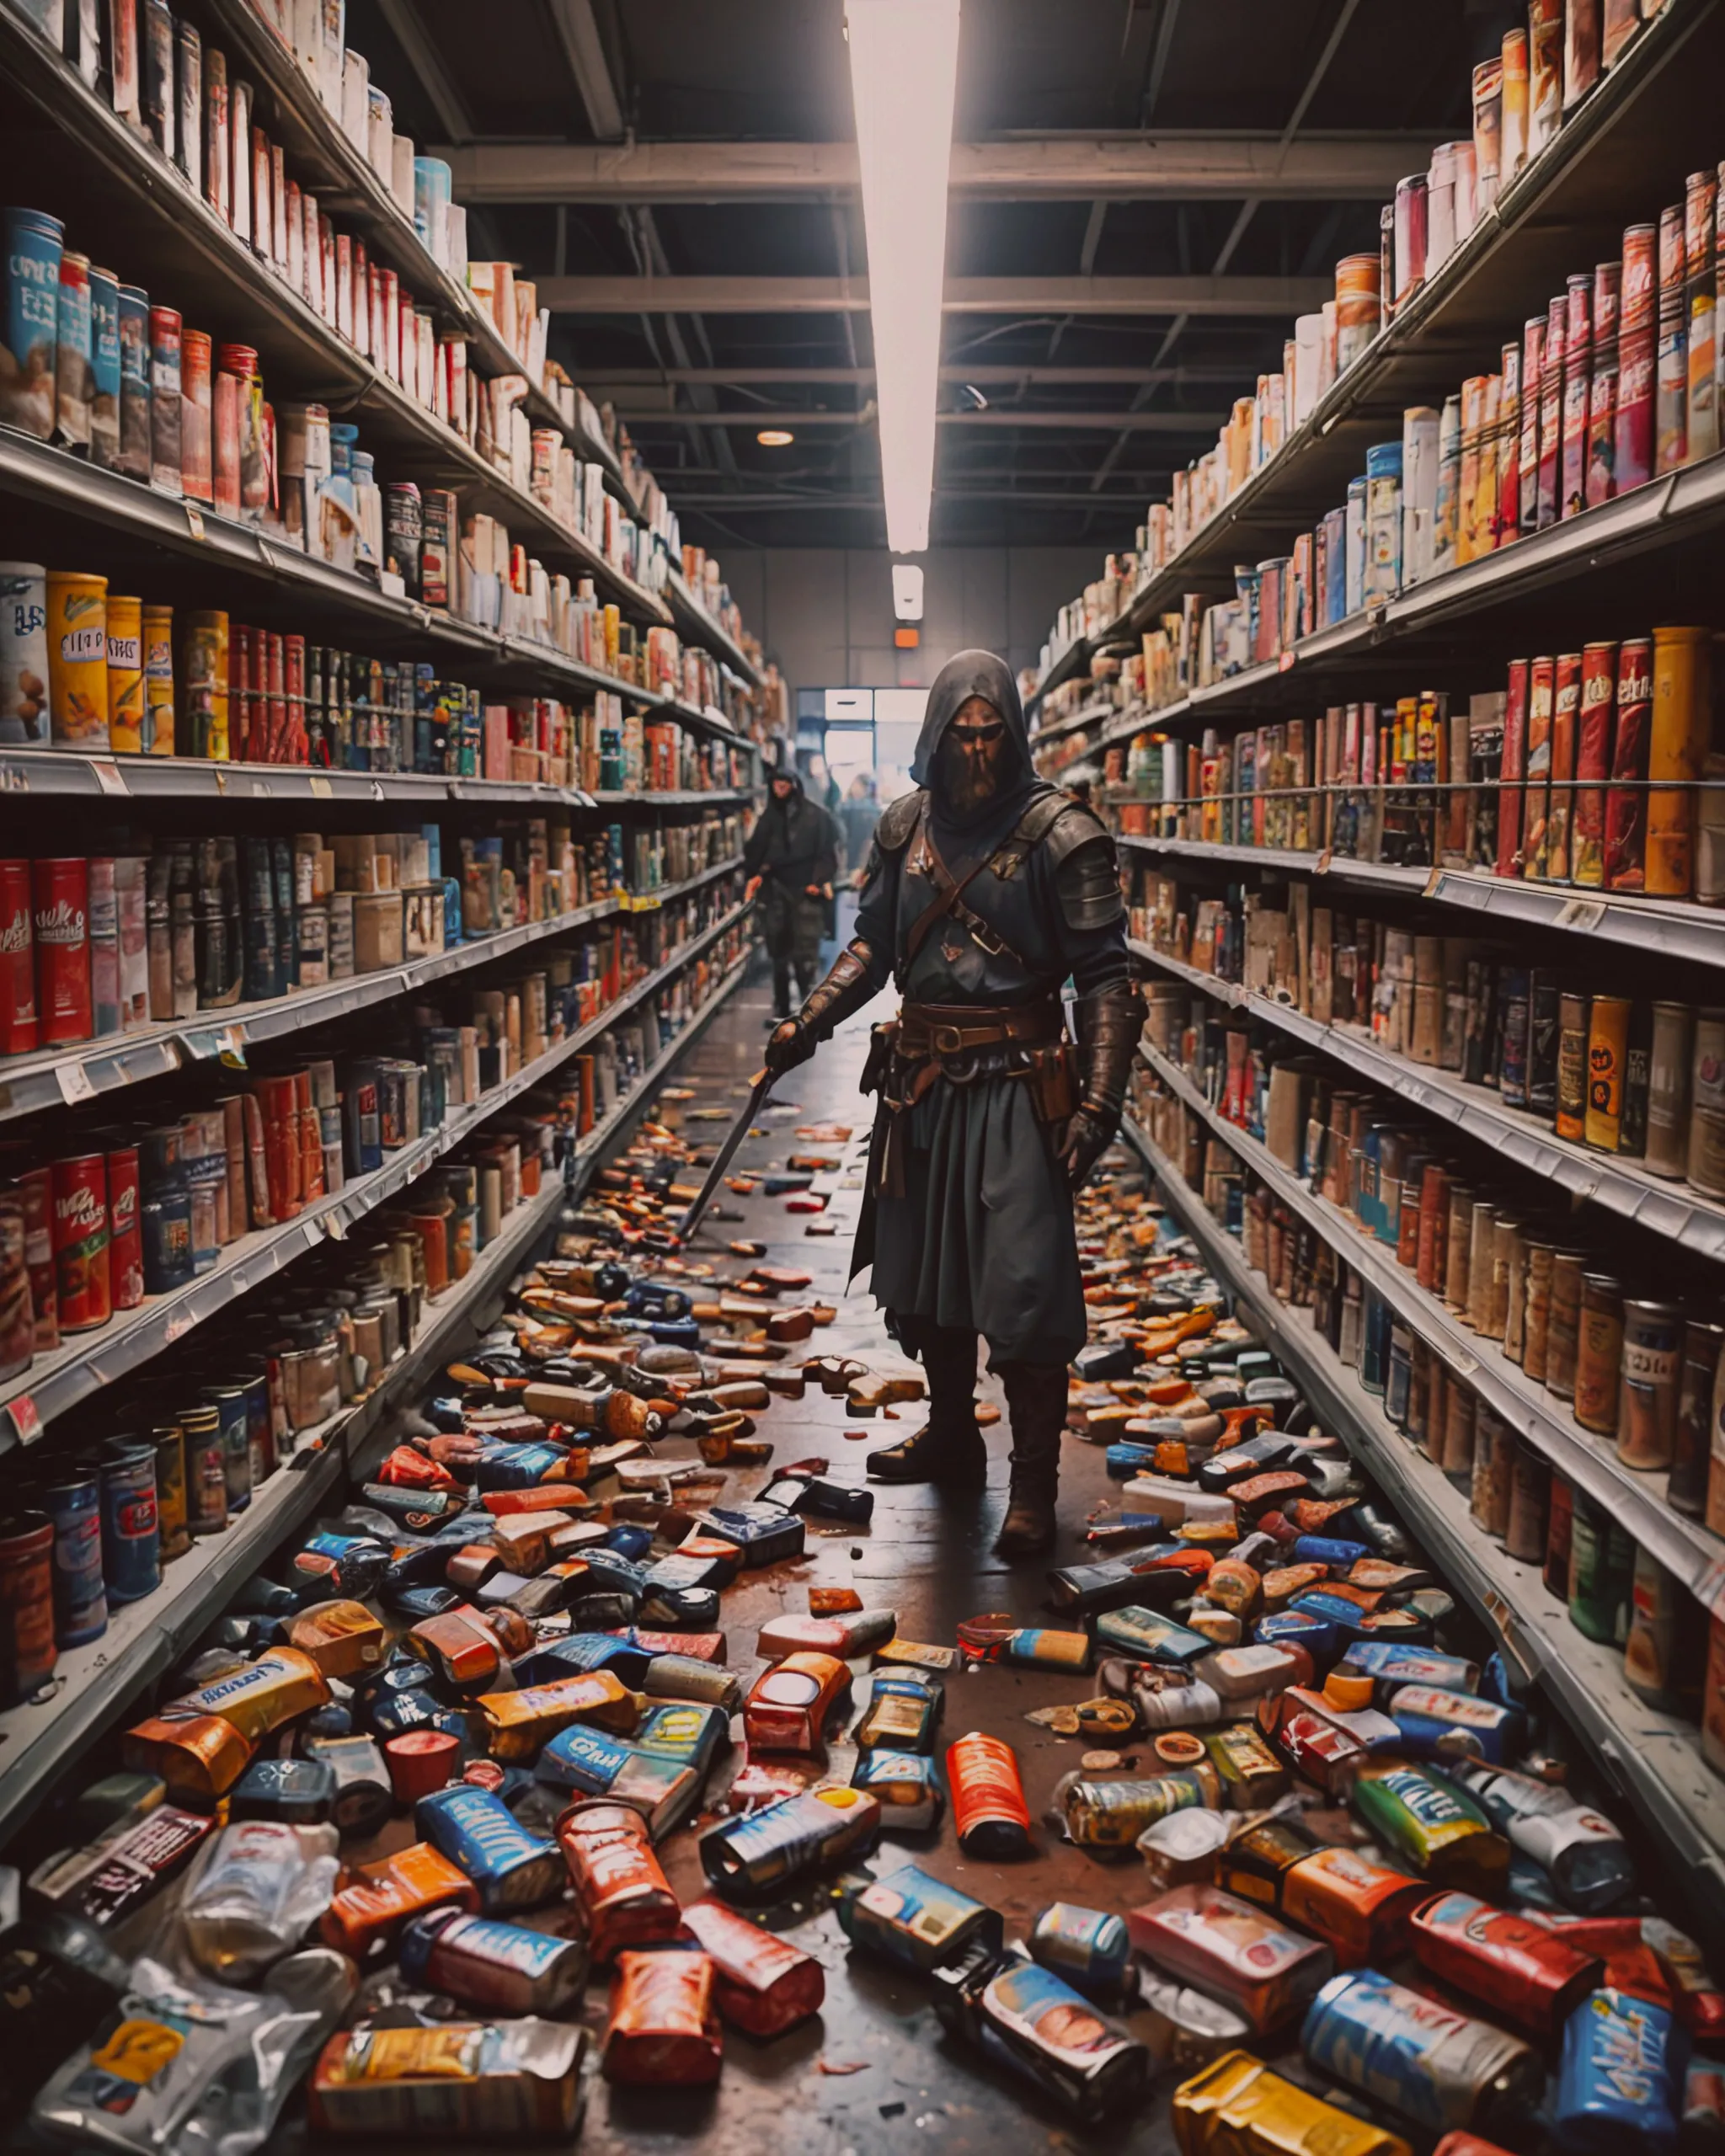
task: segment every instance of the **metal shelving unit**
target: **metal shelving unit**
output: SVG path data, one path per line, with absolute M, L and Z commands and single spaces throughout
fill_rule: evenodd
M 669 624 L 671 614 L 660 599 L 612 566 L 583 535 L 569 529 L 339 335 L 228 227 L 172 163 L 160 157 L 18 14 L 0 8 L 0 77 L 48 122 L 48 130 L 29 139 L 42 151 L 43 186 L 76 232 L 80 216 L 98 230 L 122 271 L 136 276 L 147 259 L 151 278 L 177 307 L 228 331 L 243 329 L 275 394 L 288 385 L 359 420 L 364 448 L 387 451 L 386 477 L 419 477 L 462 488 L 465 507 L 487 509 L 553 560 L 568 563 L 639 620 Z
M 1293 1008 L 1166 956 L 1151 945 L 1133 940 L 1133 953 L 1231 1007 L 1246 1012 L 1307 1046 L 1318 1049 L 1565 1191 L 1574 1200 L 1593 1202 L 1705 1258 L 1725 1260 L 1725 1206 L 1678 1183 L 1558 1136 L 1541 1118 L 1504 1106 L 1494 1089 L 1466 1084 L 1453 1073 L 1414 1065 L 1380 1048 L 1366 1033 L 1317 1022 Z
M 1496 877 L 1479 871 L 1376 863 L 1332 854 L 1234 846 L 1124 833 L 1117 835 L 1117 845 L 1126 849 L 1220 866 L 1310 875 L 1326 883 L 1359 884 L 1481 916 L 1486 931 L 1525 926 L 1581 934 L 1668 958 L 1712 967 L 1725 967 L 1725 910 L 1684 901 L 1653 900 Z
M 566 1200 L 579 1196 L 594 1171 L 740 983 L 745 968 L 734 969 L 576 1151 L 568 1181 L 553 1174 L 537 1197 L 518 1206 L 467 1274 L 432 1309 L 413 1345 L 386 1370 L 367 1396 L 301 1437 L 298 1449 L 224 1534 L 199 1541 L 167 1571 L 157 1593 L 115 1612 L 101 1640 L 61 1653 L 51 1687 L 36 1699 L 0 1714 L 0 1835 L 25 1817 L 85 1746 L 116 1721 L 131 1701 L 181 1660 L 247 1577 L 338 1488 L 359 1448 L 457 1342 L 483 1329 L 485 1313 L 552 1225 Z
M 1289 1209 L 1308 1224 L 1510 1428 L 1570 1481 L 1583 1489 L 1705 1604 L 1725 1609 L 1725 1542 L 1666 1502 L 1664 1476 L 1636 1471 L 1621 1464 L 1609 1444 L 1583 1431 L 1557 1400 L 1451 1311 L 1440 1298 L 1422 1289 L 1391 1250 L 1309 1188 L 1258 1139 L 1221 1115 L 1184 1072 L 1146 1043 L 1140 1056 L 1166 1087 L 1197 1115 Z
M 676 627 L 690 642 L 709 649 L 748 687 L 760 687 L 763 677 L 740 646 L 713 616 L 702 606 L 680 570 L 673 567 L 667 576 L 665 588 Z
M 1716 86 L 1725 46 L 1725 16 L 1718 0 L 1671 0 L 1483 216 L 1470 234 L 1319 402 L 1311 416 L 1162 569 L 1147 579 L 1119 620 L 1071 647 L 1050 667 L 1033 702 L 1074 674 L 1108 641 L 1134 638 L 1190 590 L 1228 589 L 1235 564 L 1284 550 L 1286 541 L 1343 499 L 1348 479 L 1365 468 L 1365 447 L 1398 433 L 1402 408 L 1457 391 L 1465 376 L 1496 366 L 1501 346 L 1564 278 L 1618 242 L 1630 215 L 1656 217 L 1661 200 L 1680 197 L 1685 173 L 1719 158 Z M 1511 559 L 1517 547 L 1487 558 L 1487 564 Z M 1567 533 L 1589 522 L 1584 516 L 1557 528 Z M 1457 592 L 1457 608 L 1477 603 Z
M 0 1122 L 112 1092 L 213 1058 L 242 1060 L 247 1047 L 322 1025 L 590 924 L 661 907 L 741 866 L 737 854 L 692 877 L 644 894 L 620 894 L 555 916 L 480 937 L 410 963 L 264 1001 L 239 1005 L 27 1057 L 0 1059 Z
M 1299 1313 L 1279 1304 L 1228 1235 L 1140 1128 L 1128 1118 L 1124 1133 L 1156 1175 L 1164 1201 L 1269 1348 L 1419 1539 L 1441 1561 L 1445 1577 L 1501 1641 L 1512 1666 L 1546 1689 L 1613 1787 L 1625 1796 L 1684 1875 L 1695 1879 L 1712 1923 L 1725 1922 L 1725 1785 L 1705 1765 L 1694 1726 L 1648 1706 L 1627 1685 L 1620 1653 L 1589 1640 L 1569 1623 L 1566 1607 L 1546 1593 L 1538 1568 L 1513 1561 L 1472 1523 L 1466 1498 L 1384 1417 L 1381 1402 Z
M 693 937 L 595 1017 L 473 1102 L 460 1104 L 444 1122 L 402 1148 L 371 1173 L 355 1178 L 284 1223 L 246 1235 L 223 1250 L 217 1265 L 176 1293 L 148 1299 L 93 1331 L 72 1337 L 0 1390 L 0 1436 L 11 1443 L 32 1443 L 55 1417 L 146 1363 L 328 1237 L 337 1240 L 457 1147 L 487 1119 L 553 1074 L 563 1064 L 638 1006 L 747 914 L 744 904 Z

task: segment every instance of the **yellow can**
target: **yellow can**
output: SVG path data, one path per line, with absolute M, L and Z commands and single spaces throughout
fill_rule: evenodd
M 1622 1091 L 1627 1058 L 1631 1011 L 1630 999 L 1599 994 L 1591 999 L 1586 1053 L 1586 1101 L 1583 1130 L 1585 1142 L 1594 1149 L 1613 1154 L 1619 1149 L 1621 1123 Z
M 1171 2104 L 1171 2124 L 1182 2156 L 1306 2156 L 1320 2148 L 1326 2156 L 1411 2156 L 1407 2142 L 1300 2089 L 1244 2051 L 1230 2051 L 1175 2089 Z
M 229 618 L 224 611 L 195 611 L 188 616 L 184 675 L 187 724 L 181 746 L 183 754 L 204 760 L 229 760 Z
M 1649 746 L 1645 891 L 1650 895 L 1686 897 L 1694 887 L 1695 787 L 1711 741 L 1711 631 L 1702 627 L 1662 627 L 1653 631 L 1653 694 Z
M 175 751 L 174 676 L 173 654 L 173 609 L 166 606 L 146 606 L 141 610 L 144 692 L 144 712 L 141 745 L 145 754 L 172 756 Z
M 109 746 L 108 659 L 106 634 L 106 579 L 79 573 L 50 570 L 46 574 L 50 692 L 53 743 L 88 750 Z
M 109 746 L 117 753 L 136 754 L 142 751 L 145 707 L 141 600 L 136 597 L 109 596 L 105 608 Z

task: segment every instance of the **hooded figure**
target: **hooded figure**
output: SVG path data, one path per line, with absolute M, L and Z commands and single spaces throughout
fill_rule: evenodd
M 749 899 L 762 892 L 763 930 L 773 973 L 775 1022 L 790 1016 L 790 977 L 794 969 L 798 994 L 806 998 L 814 985 L 837 858 L 837 829 L 829 812 L 807 798 L 799 775 L 789 769 L 770 773 L 770 799 L 749 835 L 743 855 Z
M 897 1021 L 878 1028 L 863 1086 L 880 1096 L 853 1267 L 873 1264 L 873 1290 L 896 1338 L 925 1363 L 932 1404 L 925 1430 L 869 1457 L 875 1479 L 973 1486 L 985 1478 L 986 1454 L 974 1410 L 979 1334 L 1007 1392 L 1012 1438 L 1011 1504 L 997 1547 L 1009 1556 L 1043 1549 L 1051 1540 L 1068 1364 L 1087 1337 L 1071 1197 L 1116 1133 L 1141 1020 L 1141 1001 L 1129 976 L 1121 894 L 1113 841 L 1093 812 L 1035 776 L 1016 683 L 1001 659 L 970 650 L 950 660 L 932 686 L 912 768 L 920 788 L 892 803 L 879 818 L 852 942 L 797 1017 L 777 1027 L 768 1043 L 768 1066 L 788 1070 L 892 979 L 904 998 Z M 1060 990 L 1069 977 L 1078 990 L 1076 1046 L 1065 1035 Z

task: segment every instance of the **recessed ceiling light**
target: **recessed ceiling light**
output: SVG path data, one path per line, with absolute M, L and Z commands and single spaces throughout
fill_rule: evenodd
M 795 438 L 793 431 L 784 428 L 765 428 L 757 431 L 756 438 L 759 445 L 771 448 L 787 446 L 793 443 Z

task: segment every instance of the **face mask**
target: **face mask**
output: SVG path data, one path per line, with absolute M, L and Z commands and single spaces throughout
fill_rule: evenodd
M 938 753 L 941 789 L 954 812 L 964 816 L 983 806 L 999 792 L 1007 755 L 1006 727 L 997 718 L 975 727 L 955 720 L 943 733 Z

